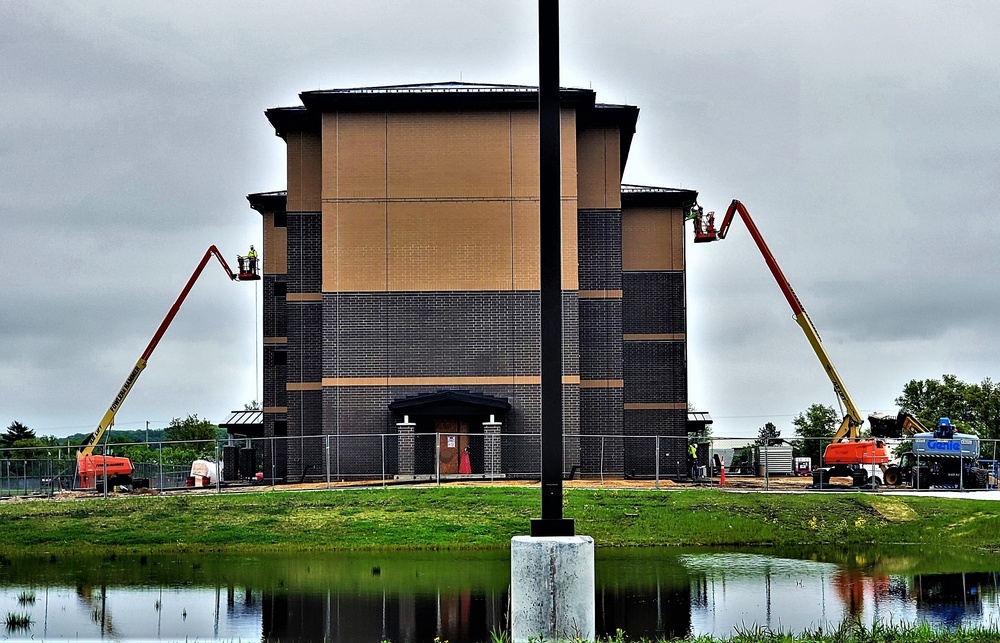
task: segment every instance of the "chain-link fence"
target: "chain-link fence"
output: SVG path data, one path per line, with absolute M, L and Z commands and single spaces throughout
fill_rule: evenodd
M 591 435 L 565 434 L 563 479 L 610 485 L 660 487 L 680 484 L 761 489 L 903 489 L 908 488 L 997 489 L 999 447 L 996 440 L 977 440 L 973 446 L 939 441 L 937 453 L 907 440 L 871 440 L 831 444 L 829 439 L 766 440 L 730 437 Z M 335 435 L 241 439 L 225 441 L 175 442 L 99 445 L 93 455 L 129 458 L 134 486 L 162 491 L 197 488 L 221 490 L 255 486 L 328 488 L 341 485 L 377 485 L 472 480 L 495 483 L 540 479 L 540 436 L 536 434 L 486 433 L 408 433 Z M 15 448 L 0 451 L 0 496 L 32 496 L 79 490 L 81 479 L 77 470 L 76 446 Z M 121 481 L 103 479 L 99 473 L 91 478 L 89 490 L 108 493 Z

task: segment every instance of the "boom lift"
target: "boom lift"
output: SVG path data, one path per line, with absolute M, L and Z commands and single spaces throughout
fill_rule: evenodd
M 151 355 L 193 286 L 212 257 L 217 258 L 229 278 L 234 281 L 251 281 L 260 280 L 256 253 L 251 246 L 250 256 L 238 256 L 239 272 L 232 272 L 219 250 L 213 244 L 208 249 L 176 300 L 161 323 L 96 428 L 81 444 L 77 454 L 77 473 L 80 489 L 95 489 L 99 479 L 104 479 L 107 486 L 133 486 L 132 474 L 135 468 L 127 457 L 103 455 L 94 455 L 95 448 L 114 422 L 115 415 L 144 369 Z M 135 486 L 148 486 L 148 481 L 135 481 Z
M 741 217 L 793 312 L 796 323 L 801 327 L 814 351 L 822 364 L 845 411 L 845 415 L 830 444 L 824 452 L 824 464 L 833 468 L 817 471 L 822 481 L 827 482 L 831 476 L 850 476 L 855 483 L 862 484 L 867 481 L 868 475 L 863 469 L 858 469 L 855 465 L 875 465 L 882 466 L 890 460 L 884 441 L 879 439 L 862 439 L 861 430 L 864 420 L 825 349 L 814 325 L 785 277 L 744 205 L 734 198 L 728 209 L 721 225 L 716 230 L 714 212 L 703 216 L 701 208 L 695 205 L 691 217 L 695 222 L 695 243 L 702 243 L 725 239 L 733 219 L 737 212 Z

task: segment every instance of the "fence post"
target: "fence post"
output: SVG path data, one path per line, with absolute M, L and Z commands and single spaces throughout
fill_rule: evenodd
M 381 454 L 382 476 L 382 486 L 385 487 L 386 481 L 386 470 L 385 447 L 385 439 L 386 435 L 383 433 L 381 436 Z
M 331 489 L 331 480 L 330 475 L 331 471 L 330 460 L 330 435 L 328 434 L 324 436 L 325 448 L 325 473 L 326 477 L 327 489 Z
M 272 473 L 271 478 L 271 482 L 272 490 L 275 486 L 276 470 L 276 447 L 275 442 L 277 438 L 272 436 L 270 441 L 271 451 Z M 287 442 L 286 447 L 287 449 Z
M 655 489 L 659 490 L 659 476 L 660 454 L 660 446 L 659 435 L 654 436 L 655 446 L 655 464 L 654 468 L 655 476 Z
M 768 440 L 765 440 L 765 461 L 764 465 L 765 487 L 765 491 L 769 491 L 769 468 L 768 464 L 769 456 L 769 445 L 767 444 Z
M 217 493 L 221 493 L 221 486 L 222 470 L 224 463 L 220 462 L 219 455 L 219 444 L 217 439 L 214 443 L 215 456 L 216 468 L 216 487 Z
M 163 491 L 163 461 L 162 450 L 163 446 L 161 440 L 158 444 L 158 475 L 159 481 L 158 486 L 158 490 Z
M 440 436 L 438 436 L 435 445 L 435 469 L 436 473 L 437 485 L 440 486 Z
M 600 462 L 600 477 L 603 485 L 604 479 L 603 469 L 604 461 L 605 438 L 602 434 L 601 439 Z

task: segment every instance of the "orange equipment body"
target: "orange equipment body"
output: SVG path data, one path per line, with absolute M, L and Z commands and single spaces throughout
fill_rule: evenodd
M 240 273 L 235 273 L 230 270 L 229 266 L 216 246 L 211 245 L 206 252 L 178 297 L 157 329 L 149 343 L 105 413 L 96 429 L 81 443 L 77 456 L 77 472 L 80 488 L 91 489 L 95 488 L 99 478 L 107 477 L 113 483 L 131 484 L 131 476 L 134 469 L 129 458 L 93 454 L 94 450 L 102 438 L 114 423 L 115 415 L 134 385 L 154 350 L 205 267 L 213 256 L 219 261 L 229 278 L 234 281 L 260 280 L 257 270 L 257 261 L 249 262 L 240 257 Z
M 824 454 L 824 464 L 837 465 L 883 465 L 891 460 L 883 440 L 860 439 L 860 430 L 864 421 L 859 410 L 828 355 L 816 329 L 777 263 L 746 208 L 740 201 L 734 199 L 728 209 L 721 225 L 716 230 L 713 212 L 703 218 L 699 207 L 695 215 L 695 242 L 700 243 L 716 241 L 725 238 L 736 213 L 741 216 L 781 291 L 793 312 L 795 321 L 802 329 L 829 377 L 835 391 L 845 410 L 845 415 L 840 426 L 833 437 L 833 443 L 828 446 Z

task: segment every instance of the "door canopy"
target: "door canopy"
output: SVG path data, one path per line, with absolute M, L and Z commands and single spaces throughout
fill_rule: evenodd
M 512 408 L 508 399 L 468 391 L 452 390 L 440 390 L 432 393 L 425 393 L 399 398 L 390 403 L 389 410 L 397 415 L 426 416 L 457 416 L 472 415 L 477 416 L 494 414 L 501 415 L 505 414 Z

